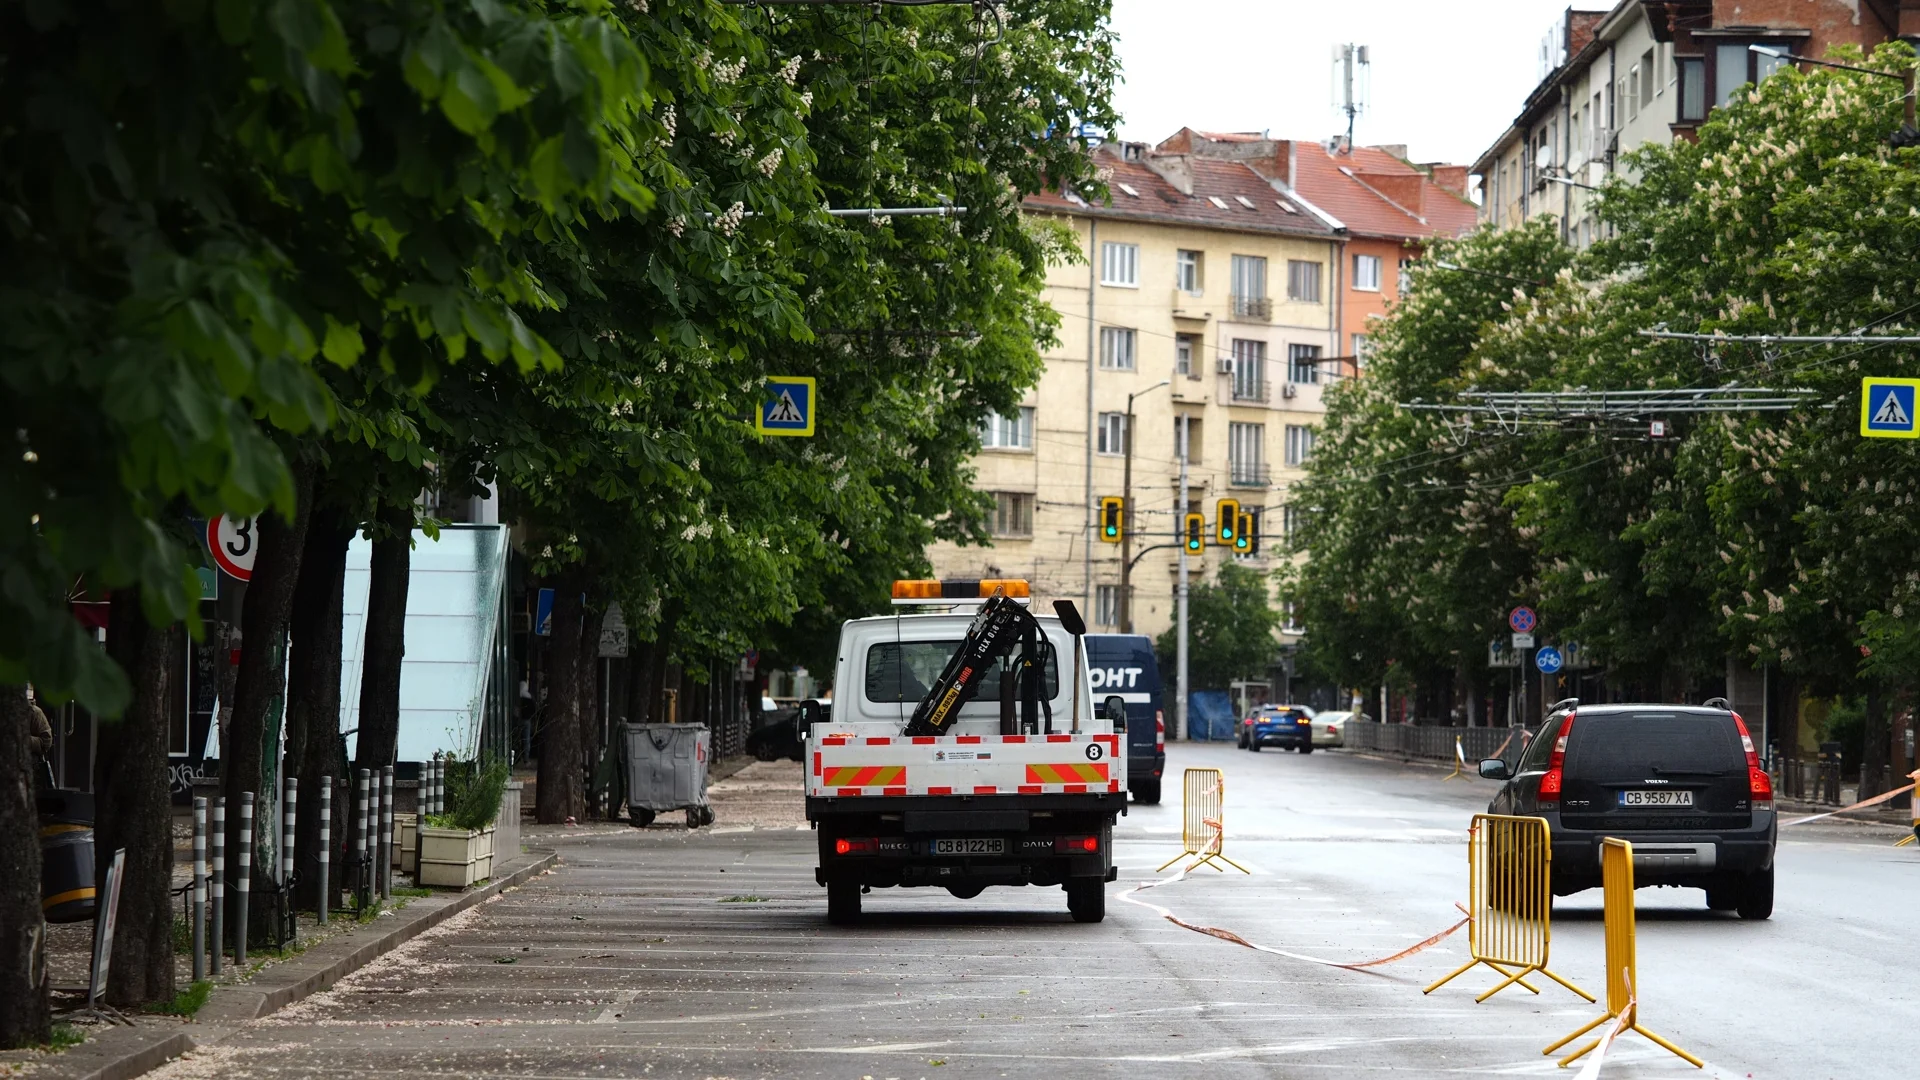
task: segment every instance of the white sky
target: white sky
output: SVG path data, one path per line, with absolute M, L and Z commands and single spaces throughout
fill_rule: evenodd
M 1332 106 L 1332 46 L 1348 42 L 1370 46 L 1371 92 L 1367 111 L 1356 121 L 1355 140 L 1362 145 L 1406 143 L 1413 160 L 1469 164 L 1506 128 L 1538 81 L 1537 57 L 1541 41 L 1562 17 L 1569 0 L 1115 0 L 1113 17 L 1124 80 L 1116 95 L 1124 139 L 1157 142 L 1184 126 L 1217 131 L 1271 131 L 1274 136 L 1318 141 L 1345 130 L 1345 117 Z M 1587 0 L 1574 6 L 1589 10 L 1611 7 L 1610 0 Z

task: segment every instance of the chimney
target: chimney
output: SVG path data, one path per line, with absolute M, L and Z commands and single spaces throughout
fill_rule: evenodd
M 1566 32 L 1567 36 L 1567 56 L 1569 60 L 1592 42 L 1599 24 L 1604 21 L 1609 12 L 1603 11 L 1579 11 L 1569 8 L 1567 12 Z
M 1357 178 L 1416 217 L 1425 217 L 1424 200 L 1427 178 L 1418 172 L 1380 172 L 1356 171 Z
M 1379 144 L 1371 148 L 1381 151 L 1401 160 L 1406 160 L 1408 156 L 1408 144 Z
M 1170 185 L 1190 198 L 1193 194 L 1193 171 L 1187 154 L 1154 153 L 1144 163 Z

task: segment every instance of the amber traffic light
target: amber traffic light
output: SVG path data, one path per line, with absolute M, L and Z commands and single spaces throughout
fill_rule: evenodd
M 1238 513 L 1238 527 L 1233 542 L 1234 550 L 1238 553 L 1257 553 L 1257 518 L 1252 512 L 1243 510 Z
M 1124 498 L 1111 496 L 1101 498 L 1099 521 L 1100 538 L 1106 543 L 1120 543 L 1124 532 Z
M 1188 513 L 1184 519 L 1184 549 L 1191 554 L 1197 554 L 1203 552 L 1205 540 L 1205 519 L 1202 513 Z
M 1218 500 L 1216 507 L 1215 527 L 1216 531 L 1215 542 L 1222 546 L 1232 545 L 1238 548 L 1237 540 L 1241 515 L 1240 505 L 1236 499 L 1227 498 Z

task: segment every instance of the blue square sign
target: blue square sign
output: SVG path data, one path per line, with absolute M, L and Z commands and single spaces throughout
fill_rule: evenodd
M 817 401 L 815 378 L 809 377 L 771 376 L 766 380 L 761 404 L 756 415 L 756 431 L 762 435 L 809 437 L 815 434 L 815 408 Z
M 1920 388 L 1920 379 L 1882 378 L 1869 377 L 1862 380 L 1860 435 L 1872 438 L 1920 438 L 1920 426 L 1916 426 L 1916 388 Z

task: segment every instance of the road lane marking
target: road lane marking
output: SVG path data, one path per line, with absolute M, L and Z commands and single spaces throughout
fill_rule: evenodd
M 641 991 L 636 989 L 623 991 L 614 995 L 612 1002 L 593 1018 L 592 1023 L 599 1024 L 611 1024 L 620 1018 L 620 1013 L 635 1000 Z

